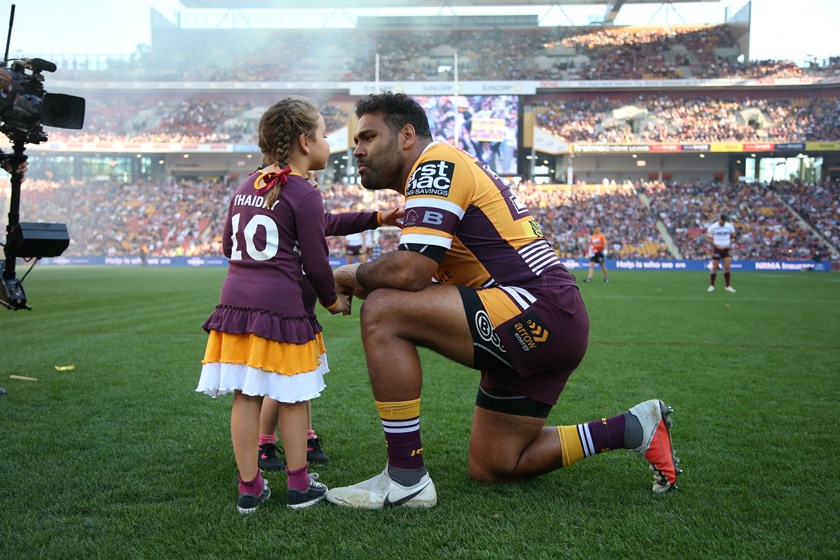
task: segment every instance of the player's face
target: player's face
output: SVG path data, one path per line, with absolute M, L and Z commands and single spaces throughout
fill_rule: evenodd
M 393 189 L 402 192 L 404 188 L 401 176 L 404 164 L 404 158 L 397 144 L 397 138 L 386 124 L 382 115 L 376 114 L 365 114 L 360 118 L 354 139 L 356 146 L 353 154 L 357 161 L 357 168 L 363 187 L 369 190 Z

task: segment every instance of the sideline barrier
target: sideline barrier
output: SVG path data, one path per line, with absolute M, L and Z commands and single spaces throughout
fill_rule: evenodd
M 67 257 L 62 256 L 51 258 L 42 258 L 40 264 L 63 266 L 76 265 L 119 266 L 149 266 L 153 267 L 170 266 L 205 267 L 227 266 L 227 258 L 220 257 L 147 257 L 145 265 L 140 256 L 122 257 Z M 705 271 L 710 269 L 711 260 L 663 260 L 641 259 L 606 260 L 608 270 L 672 270 Z M 746 260 L 731 262 L 731 271 L 756 271 L 763 272 L 770 271 L 793 272 L 811 271 L 816 272 L 831 272 L 831 261 L 791 261 L 773 260 L 759 261 Z M 560 259 L 568 270 L 588 269 L 589 265 L 588 259 Z M 331 266 L 336 267 L 345 263 L 343 258 L 330 258 Z M 28 262 L 19 259 L 18 266 L 23 267 L 28 266 Z

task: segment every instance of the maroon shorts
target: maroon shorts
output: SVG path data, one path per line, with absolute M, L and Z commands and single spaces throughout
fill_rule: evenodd
M 490 390 L 501 390 L 552 406 L 556 403 L 569 377 L 582 361 L 588 344 L 589 326 L 588 315 L 577 287 L 572 285 L 521 289 L 498 287 L 479 290 L 458 286 L 472 334 L 475 352 L 474 367 L 481 370 L 480 388 Z
M 345 248 L 345 254 L 347 255 L 358 256 L 362 254 L 362 246 L 354 245 L 347 245 Z
M 730 258 L 730 248 L 724 248 L 720 249 L 716 248 L 713 248 L 712 259 L 715 260 L 719 260 L 727 258 Z

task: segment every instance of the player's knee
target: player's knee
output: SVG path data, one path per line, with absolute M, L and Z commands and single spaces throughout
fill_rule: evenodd
M 495 482 L 496 478 L 492 470 L 488 469 L 482 462 L 470 456 L 468 467 L 469 467 L 469 473 L 472 479 L 481 482 Z
M 489 458 L 471 454 L 468 463 L 469 472 L 472 479 L 481 482 L 510 482 L 514 480 L 512 469 Z
M 388 327 L 392 321 L 399 320 L 399 316 L 397 303 L 388 290 L 375 290 L 369 294 L 365 300 L 360 313 L 360 320 L 363 328 Z

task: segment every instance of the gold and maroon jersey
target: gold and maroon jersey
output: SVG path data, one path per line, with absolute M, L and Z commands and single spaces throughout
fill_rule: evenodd
M 404 223 L 400 240 L 401 248 L 429 247 L 437 249 L 428 254 L 444 253 L 435 276 L 440 283 L 467 286 L 477 288 L 499 285 L 525 285 L 540 278 L 545 279 L 545 272 L 550 268 L 552 283 L 559 285 L 575 284 L 574 277 L 566 271 L 530 212 L 496 173 L 479 160 L 447 143 L 436 142 L 427 146 L 412 170 L 405 189 L 406 201 Z

